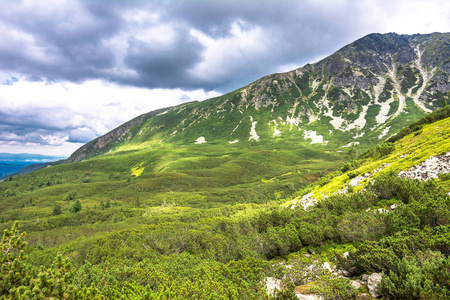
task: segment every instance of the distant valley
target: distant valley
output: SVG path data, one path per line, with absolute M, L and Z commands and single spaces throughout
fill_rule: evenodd
M 0 153 L 0 178 L 2 178 L 19 171 L 27 166 L 35 164 L 39 164 L 61 160 L 67 157 L 55 156 L 51 156 L 35 154 L 18 154 L 4 153 Z

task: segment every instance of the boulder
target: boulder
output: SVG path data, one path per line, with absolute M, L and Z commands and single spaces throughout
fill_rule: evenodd
M 338 271 L 337 269 L 337 274 L 342 276 L 345 277 L 350 277 L 350 275 L 351 275 L 349 271 L 341 269 L 339 269 Z
M 360 280 L 351 280 L 351 284 L 354 289 L 360 289 L 363 284 L 364 283 Z
M 301 294 L 296 294 L 297 298 L 301 300 L 323 300 L 323 298 L 321 296 L 312 294 L 307 295 Z
M 276 278 L 270 277 L 266 277 L 264 281 L 266 286 L 267 294 L 270 296 L 275 296 L 274 291 L 275 293 L 275 289 L 279 290 L 280 292 L 283 288 L 283 286 L 282 281 Z
M 368 276 L 368 278 L 367 283 L 368 281 L 368 286 L 370 295 L 375 298 L 379 297 L 380 295 L 378 292 L 379 284 L 381 283 L 382 273 L 374 273 Z

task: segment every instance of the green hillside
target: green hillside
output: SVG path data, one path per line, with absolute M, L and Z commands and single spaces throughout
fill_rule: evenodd
M 208 201 L 208 194 L 239 193 L 234 187 L 207 187 L 209 180 L 220 180 L 214 177 L 215 168 L 226 168 L 227 164 L 248 161 L 269 153 L 229 152 L 231 158 L 214 156 L 196 159 L 198 173 L 175 172 L 183 165 L 193 163 L 189 157 L 182 158 L 182 150 L 173 150 L 179 159 L 162 161 L 165 157 L 156 158 L 167 151 L 147 153 L 145 163 L 141 154 L 120 155 L 111 163 L 112 156 L 57 166 L 19 177 L 1 184 L 4 227 L 9 228 L 13 219 L 21 219 L 22 228 L 27 230 L 26 258 L 9 265 L 15 256 L 4 256 L 2 271 L 19 277 L 25 271 L 28 275 L 12 284 L 6 276 L 2 284 L 2 296 L 12 293 L 38 298 L 43 295 L 75 294 L 77 299 L 85 297 L 141 299 L 146 298 L 180 299 L 184 298 L 267 299 L 264 283 L 266 277 L 277 278 L 285 283 L 285 288 L 277 297 L 292 297 L 297 293 L 321 294 L 327 299 L 353 299 L 366 288 L 355 292 L 348 278 L 335 275 L 321 266 L 325 261 L 345 271 L 355 279 L 365 273 L 384 272 L 380 294 L 391 299 L 428 299 L 430 294 L 436 299 L 444 299 L 449 293 L 449 258 L 450 234 L 447 221 L 450 217 L 449 176 L 441 173 L 437 179 L 421 181 L 397 177 L 398 172 L 420 163 L 431 156 L 450 152 L 449 136 L 450 108 L 435 112 L 404 130 L 400 138 L 392 138 L 393 144 L 383 144 L 368 151 L 342 167 L 345 173 L 335 172 L 336 177 L 326 176 L 297 194 L 312 191 L 315 196 L 324 191 L 331 193 L 335 187 L 362 173 L 373 173 L 384 164 L 391 163 L 373 176 L 374 180 L 342 195 L 336 194 L 321 200 L 307 210 L 283 208 L 284 200 L 256 197 L 240 202 Z M 248 175 L 244 172 L 234 173 L 228 176 L 248 178 L 248 183 L 240 187 L 256 194 L 265 185 L 284 186 L 310 177 L 286 173 L 275 178 L 261 178 L 257 170 Z M 200 180 L 199 174 L 205 175 L 201 184 L 208 192 L 204 195 L 193 192 L 193 178 Z M 64 282 L 55 280 L 63 269 L 67 271 Z M 157 194 L 153 200 L 143 196 L 152 192 Z M 80 199 L 82 209 L 77 212 L 75 204 Z M 273 164 L 280 163 L 280 156 L 273 156 Z M 1 245 L 9 245 L 8 234 Z M 194 177 L 183 184 L 185 175 Z M 167 172 L 155 172 L 159 168 L 167 168 Z M 154 159 L 155 166 L 145 165 Z M 347 258 L 343 259 L 343 252 L 349 252 Z M 291 156 L 293 162 L 300 157 Z
M 350 44 L 324 60 L 287 73 L 269 75 L 240 89 L 216 98 L 163 109 L 141 115 L 81 147 L 66 161 L 0 182 L 0 228 L 5 230 L 1 247 L 0 299 L 297 299 L 297 295 L 320 295 L 325 299 L 356 299 L 358 294 L 374 294 L 366 275 L 383 273 L 378 293 L 386 299 L 445 299 L 450 297 L 450 232 L 447 225 L 450 215 L 450 177 L 447 172 L 450 148 L 450 110 L 442 97 L 448 92 L 449 34 L 425 35 L 372 34 Z M 267 294 L 274 282 L 280 291 Z M 410 179 L 420 173 L 420 179 Z

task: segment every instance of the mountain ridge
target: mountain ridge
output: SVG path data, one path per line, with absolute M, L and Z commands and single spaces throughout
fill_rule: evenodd
M 288 137 L 307 140 L 327 147 L 327 141 L 331 141 L 328 147 L 338 148 L 351 143 L 358 143 L 368 147 L 400 130 L 402 123 L 413 121 L 441 106 L 443 97 L 450 89 L 447 79 L 450 72 L 450 33 L 441 33 L 406 35 L 373 33 L 359 39 L 318 62 L 287 72 L 267 75 L 239 89 L 221 96 L 198 102 L 191 102 L 141 115 L 83 146 L 72 154 L 68 161 L 77 161 L 105 153 L 142 148 L 146 142 L 150 148 L 162 142 L 187 144 L 199 141 L 203 143 L 213 142 L 225 144 L 248 142 L 258 142 L 269 139 Z

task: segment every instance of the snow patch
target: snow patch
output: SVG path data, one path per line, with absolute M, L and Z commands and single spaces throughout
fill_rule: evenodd
M 383 130 L 381 134 L 378 138 L 381 139 L 385 136 L 386 136 L 389 131 L 390 127 L 389 125 L 388 127 L 387 127 Z
M 406 101 L 404 96 L 401 92 L 401 86 L 399 81 L 398 80 L 396 75 L 397 69 L 395 64 L 392 64 L 392 69 L 388 68 L 388 76 L 393 80 L 394 84 L 394 89 L 398 97 L 399 101 L 399 106 L 397 110 L 393 115 L 394 118 L 398 116 L 404 109 L 406 105 Z
M 257 121 L 253 121 L 253 117 L 251 115 L 250 118 L 252 125 L 250 132 L 250 135 L 249 140 L 252 140 L 259 141 L 260 137 L 258 135 L 256 131 L 256 127 Z
M 304 133 L 304 139 L 310 139 L 312 140 L 310 144 L 319 143 L 323 144 L 327 144 L 329 142 L 323 140 L 323 136 L 321 135 L 317 135 L 316 131 L 312 131 L 305 130 Z
M 166 114 L 168 111 L 169 110 L 165 111 L 156 115 L 156 116 L 160 116 Z
M 360 144 L 360 143 L 356 141 L 357 142 L 352 142 L 342 146 L 339 148 L 343 148 L 355 146 Z
M 428 84 L 433 75 L 433 74 L 436 70 L 436 66 L 429 74 L 423 67 L 421 61 L 422 55 L 424 51 L 420 51 L 420 49 L 419 45 L 417 45 L 414 50 L 417 55 L 417 60 L 416 58 L 414 62 L 421 75 L 423 79 L 423 81 L 422 86 L 418 89 L 416 94 L 413 96 L 413 100 L 416 105 L 425 112 L 429 113 L 431 110 L 425 107 L 424 103 L 420 101 L 419 97 L 420 97 Z
M 337 117 L 333 115 L 333 112 L 329 105 L 329 102 L 324 96 L 323 101 L 323 105 L 328 109 L 326 110 L 328 111 L 324 112 L 324 115 L 329 117 L 333 120 L 330 121 L 330 123 L 335 129 L 341 130 L 341 127 L 344 121 L 345 121 L 341 116 Z
M 385 123 L 388 118 L 389 118 L 388 114 L 390 109 L 390 104 L 394 102 L 395 101 L 392 97 L 385 102 L 381 102 L 383 103 L 378 102 L 375 104 L 379 104 L 381 107 L 379 112 L 377 116 L 376 115 L 376 120 L 377 124 L 381 124 Z
M 279 131 L 276 127 L 275 130 L 273 134 L 273 137 L 276 137 L 281 135 L 281 131 Z
M 198 138 L 195 142 L 195 144 L 201 144 L 206 143 L 208 142 L 204 139 L 206 138 L 202 136 Z
M 239 126 L 241 124 L 242 120 L 241 119 L 235 128 L 234 128 L 230 134 L 231 136 Z

